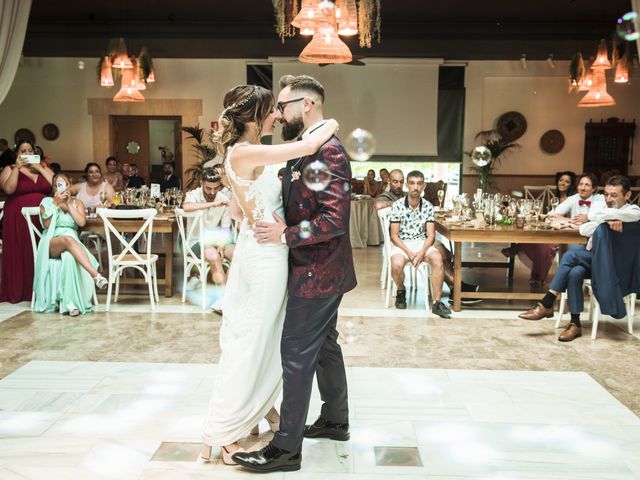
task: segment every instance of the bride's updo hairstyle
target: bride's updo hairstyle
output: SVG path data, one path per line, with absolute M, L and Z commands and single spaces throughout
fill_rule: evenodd
M 219 119 L 219 129 L 214 135 L 216 149 L 218 154 L 224 158 L 228 148 L 234 145 L 245 132 L 247 123 L 254 121 L 261 132 L 263 123 L 274 108 L 274 99 L 272 93 L 263 87 L 251 85 L 239 85 L 230 90 L 225 96 L 223 102 L 224 109 Z

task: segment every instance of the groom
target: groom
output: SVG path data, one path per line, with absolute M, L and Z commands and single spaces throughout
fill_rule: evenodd
M 356 286 L 349 232 L 351 170 L 348 157 L 340 141 L 334 136 L 314 154 L 288 162 L 283 180 L 283 201 L 286 223 L 276 216 L 276 223 L 257 223 L 254 236 L 262 243 L 286 243 L 289 247 L 289 266 L 288 301 L 281 342 L 283 374 L 283 401 L 281 407 L 280 429 L 269 444 L 259 451 L 235 453 L 232 458 L 237 463 L 253 471 L 263 472 L 300 470 L 303 436 L 309 438 L 327 438 L 343 441 L 349 440 L 347 385 L 344 364 L 336 327 L 339 306 L 343 295 Z M 282 123 L 283 140 L 291 140 L 312 131 L 323 123 L 324 87 L 312 77 L 287 75 L 281 78 L 277 107 L 278 120 Z M 307 188 L 301 177 L 305 167 L 313 161 L 320 161 L 328 167 L 332 178 L 326 188 L 318 191 Z M 314 374 L 315 374 L 323 403 L 320 416 L 313 425 L 305 425 L 309 406 Z

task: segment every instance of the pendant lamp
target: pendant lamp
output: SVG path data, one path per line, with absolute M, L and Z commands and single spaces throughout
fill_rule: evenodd
M 130 68 L 131 69 L 124 69 L 122 73 L 121 86 L 120 90 L 113 99 L 114 102 L 144 102 L 144 96 L 137 90 L 134 69 Z
M 103 86 L 110 87 L 114 86 L 114 82 L 111 68 L 112 68 L 111 62 L 108 56 L 105 56 L 102 63 L 100 81 L 100 85 Z

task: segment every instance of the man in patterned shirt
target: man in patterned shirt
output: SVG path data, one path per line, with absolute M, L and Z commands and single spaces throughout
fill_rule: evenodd
M 451 309 L 441 301 L 442 290 L 444 279 L 444 267 L 442 255 L 434 245 L 435 238 L 434 209 L 432 204 L 421 197 L 425 187 L 424 175 L 419 171 L 408 172 L 406 184 L 408 189 L 408 196 L 393 203 L 390 218 L 390 237 L 393 244 L 391 255 L 392 276 L 398 290 L 395 305 L 399 309 L 406 309 L 406 291 L 404 285 L 404 268 L 408 260 L 417 268 L 424 260 L 431 266 L 431 279 L 434 301 L 431 312 L 446 319 L 451 317 Z

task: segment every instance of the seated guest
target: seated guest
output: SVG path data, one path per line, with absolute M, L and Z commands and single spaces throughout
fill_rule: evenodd
M 173 188 L 182 189 L 181 181 L 178 175 L 174 174 L 174 166 L 173 162 L 163 162 L 163 178 L 160 184 L 160 188 L 161 192 L 165 192 L 168 189 Z
M 389 175 L 389 189 L 376 197 L 375 207 L 378 210 L 389 207 L 398 200 L 404 197 L 403 187 L 404 183 L 404 173 L 399 169 L 393 169 Z
M 145 181 L 143 177 L 138 175 L 137 165 L 133 163 L 129 165 L 130 170 L 130 174 L 127 181 L 127 188 L 140 188 L 145 185 Z
M 363 183 L 364 185 L 364 195 L 370 195 L 371 197 L 375 197 L 382 193 L 381 183 L 375 180 L 375 172 L 373 169 L 369 169 Z
M 576 225 L 580 225 L 588 221 L 587 213 L 606 207 L 604 196 L 600 194 L 595 193 L 598 186 L 597 178 L 591 173 L 582 173 L 577 179 L 577 193 L 567 197 L 566 200 L 556 207 L 554 214 L 555 217 L 569 217 L 572 224 Z
M 571 316 L 570 323 L 560 335 L 558 340 L 564 342 L 572 341 L 582 335 L 580 315 L 583 309 L 583 281 L 591 276 L 591 262 L 590 237 L 598 226 L 606 222 L 613 231 L 622 231 L 624 222 L 640 222 L 640 207 L 627 203 L 631 197 L 630 182 L 626 177 L 618 175 L 609 178 L 605 187 L 606 207 L 588 212 L 588 220 L 580 226 L 580 234 L 590 239 L 586 247 L 571 249 L 563 256 L 557 271 L 551 283 L 549 291 L 536 306 L 518 316 L 526 320 L 536 320 L 553 317 L 554 313 L 553 305 L 558 294 L 567 290 L 569 309 Z
M 85 207 L 82 201 L 71 196 L 71 184 L 68 177 L 62 172 L 53 177 L 53 197 L 45 197 L 40 204 L 40 220 L 44 230 L 36 254 L 34 287 L 36 312 L 53 312 L 68 313 L 71 317 L 93 311 L 92 300 L 95 285 L 102 289 L 107 286 L 107 279 L 97 272 L 98 263 L 79 239 L 78 228 L 86 224 Z M 60 259 L 59 263 L 51 260 Z
M 389 182 L 390 178 L 390 174 L 388 170 L 385 168 L 383 168 L 379 170 L 379 174 L 381 181 L 380 180 L 382 191 L 383 192 L 389 191 L 390 187 L 390 183 Z
M 103 178 L 113 187 L 114 191 L 119 192 L 124 190 L 126 185 L 122 174 L 119 169 L 118 161 L 115 156 L 111 156 L 106 159 L 105 163 L 107 168 L 107 172 Z
M 100 166 L 96 163 L 91 162 L 87 164 L 84 170 L 86 181 L 72 185 L 71 190 L 71 194 L 75 196 L 84 204 L 85 208 L 96 208 L 113 204 L 114 188 L 107 182 L 103 178 Z
M 530 268 L 530 276 L 529 283 L 532 288 L 539 288 L 543 286 L 546 281 L 548 274 L 556 254 L 559 248 L 557 244 L 514 244 L 507 248 L 500 250 L 508 258 L 518 255 L 520 259 L 526 266 Z M 576 174 L 570 171 L 556 173 L 555 178 L 556 185 L 555 196 L 561 204 L 575 193 L 575 184 Z M 583 189 L 586 195 L 587 191 Z
M 229 209 L 229 199 L 220 192 L 224 187 L 220 177 L 211 167 L 203 171 L 201 186 L 186 193 L 184 202 L 182 207 L 185 212 L 204 210 L 204 229 L 215 229 L 219 227 L 230 229 L 231 225 L 231 219 Z M 210 266 L 212 279 L 215 284 L 223 284 L 227 281 L 222 263 L 225 258 L 230 259 L 230 252 L 226 251 L 225 245 L 205 245 L 204 257 Z M 195 246 L 191 247 L 196 255 L 200 254 L 199 250 L 198 239 L 186 239 Z
M 424 261 L 428 262 L 431 267 L 431 279 L 434 301 L 431 312 L 444 318 L 450 318 L 451 310 L 441 301 L 442 289 L 444 278 L 444 268 L 442 256 L 434 246 L 435 237 L 434 212 L 433 206 L 421 197 L 425 186 L 424 175 L 418 171 L 411 171 L 407 176 L 408 195 L 392 204 L 390 218 L 390 237 L 393 244 L 391 252 L 391 263 L 392 277 L 397 287 L 397 294 L 395 304 L 396 308 L 401 309 L 406 308 L 406 291 L 404 287 L 404 267 L 409 260 L 416 268 Z
M 131 174 L 131 169 L 129 164 L 127 163 L 123 163 L 121 167 L 121 171 L 122 175 L 124 188 L 127 188 L 128 182 L 128 180 Z
M 16 155 L 14 151 L 10 148 L 7 140 L 3 138 L 0 138 L 0 170 L 7 166 L 15 164 Z

